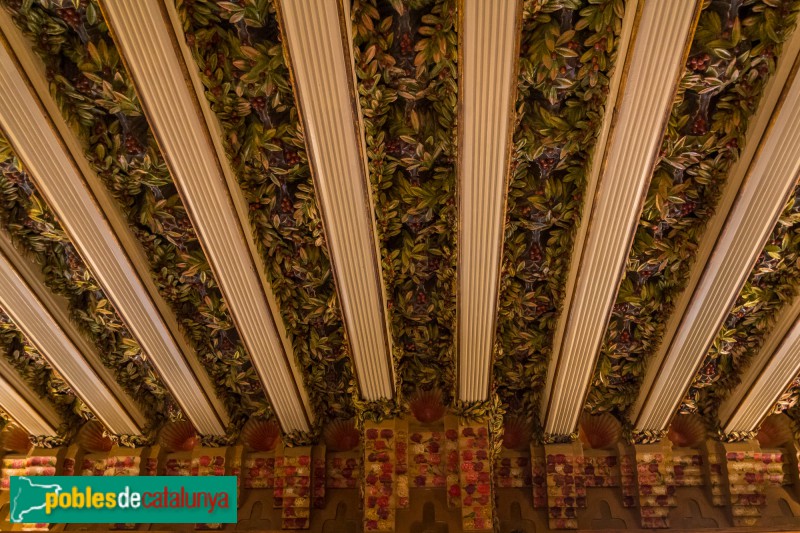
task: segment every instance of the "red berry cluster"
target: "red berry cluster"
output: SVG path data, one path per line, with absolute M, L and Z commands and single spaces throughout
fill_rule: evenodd
M 708 131 L 707 120 L 702 116 L 698 116 L 692 124 L 691 129 L 691 134 L 697 136 L 701 135 L 705 135 Z
M 680 205 L 680 214 L 683 218 L 694 212 L 696 206 L 695 202 L 691 201 L 687 201 Z
M 75 88 L 80 92 L 84 94 L 88 94 L 92 91 L 94 87 L 94 83 L 84 76 L 80 76 L 75 84 Z
M 400 38 L 399 42 L 401 53 L 406 54 L 410 54 L 413 50 L 414 44 L 409 33 L 403 33 Z
M 392 139 L 386 143 L 386 152 L 392 155 L 396 155 L 400 153 L 402 149 L 402 142 L 398 139 Z
M 543 257 L 542 250 L 539 244 L 534 244 L 530 249 L 529 253 L 529 257 L 532 261 L 537 263 L 541 261 Z
M 251 105 L 254 110 L 258 112 L 263 111 L 266 107 L 267 102 L 265 96 L 256 96 L 251 101 Z
M 286 149 L 283 153 L 284 159 L 287 165 L 292 166 L 297 165 L 301 163 L 301 159 L 297 151 L 290 150 Z
M 554 166 L 556 161 L 552 158 L 548 156 L 543 156 L 545 157 L 540 157 L 537 161 L 541 169 L 544 174 L 548 173 Z
M 698 72 L 702 72 L 706 70 L 710 64 L 711 58 L 709 54 L 706 53 L 701 55 L 696 56 L 689 59 L 689 68 L 694 71 Z
M 74 29 L 79 27 L 82 23 L 82 16 L 74 7 L 69 7 L 58 10 L 58 14 L 61 19 Z
M 124 143 L 125 149 L 127 153 L 133 155 L 137 155 L 143 152 L 143 147 L 135 137 L 131 136 L 127 136 Z

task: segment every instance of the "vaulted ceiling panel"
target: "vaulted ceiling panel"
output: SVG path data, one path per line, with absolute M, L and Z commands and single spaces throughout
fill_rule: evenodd
M 523 14 L 516 109 L 519 121 L 515 128 L 507 207 L 497 329 L 497 357 L 494 369 L 494 381 L 501 399 L 515 410 L 533 414 L 535 401 L 543 386 L 559 309 L 563 300 L 573 245 L 587 191 L 587 177 L 598 137 L 605 138 L 611 117 L 603 118 L 607 107 L 616 94 L 617 86 L 611 80 L 619 54 L 625 2 L 614 0 L 599 4 L 583 1 L 574 6 L 555 3 L 543 4 L 541 8 L 527 4 Z
M 800 5 L 796 0 L 787 0 L 776 3 L 759 0 L 745 5 L 737 1 L 707 3 L 701 15 L 661 148 L 660 159 L 655 169 L 601 352 L 587 406 L 589 410 L 625 413 L 635 400 L 649 362 L 667 348 L 661 339 L 674 333 L 709 257 L 763 132 L 767 125 L 791 66 L 799 41 L 785 44 L 788 59 L 777 60 L 782 56 L 781 44 L 794 26 L 794 17 L 790 16 Z M 731 59 L 732 50 L 739 55 L 739 59 Z
M 306 380 L 309 399 L 320 417 L 349 417 L 353 412 L 353 398 L 348 389 L 354 385 L 350 349 L 346 339 L 322 223 L 306 154 L 306 148 L 286 65 L 274 5 L 270 2 L 254 2 L 239 6 L 202 0 L 189 3 L 175 2 L 186 43 L 191 51 L 208 101 L 218 121 L 218 134 L 248 206 L 252 232 L 287 331 Z
M 457 16 L 458 1 L 436 0 L 426 3 L 383 0 L 355 0 L 352 5 L 354 56 L 364 122 L 369 171 L 375 198 L 376 218 L 400 390 L 407 395 L 418 389 L 440 388 L 449 399 L 455 393 L 455 353 L 456 177 L 456 124 L 458 53 Z
M 645 0 L 635 28 L 626 66 L 628 70 L 619 99 L 618 114 L 609 139 L 595 198 L 587 200 L 585 222 L 589 227 L 584 241 L 576 243 L 575 259 L 569 268 L 576 278 L 560 317 L 541 407 L 541 414 L 547 435 L 571 435 L 576 430 L 618 286 L 636 229 L 644 194 L 647 189 L 661 138 L 666 127 L 666 117 L 694 30 L 699 3 L 692 0 L 665 3 Z
M 791 386 L 800 369 L 800 321 L 798 321 L 799 306 L 795 304 L 784 311 L 793 324 L 788 330 L 779 324 L 767 339 L 748 366 L 742 365 L 737 384 L 723 401 L 715 403 L 715 408 L 706 408 L 704 413 L 708 416 L 709 411 L 718 417 L 722 432 L 727 435 L 756 431 L 765 418 L 775 410 L 776 405 Z M 715 411 L 718 406 L 718 415 Z M 722 397 L 723 393 L 716 396 Z
M 383 420 L 441 400 L 447 413 L 486 420 L 495 445 L 502 421 L 506 448 L 517 438 L 545 444 L 574 441 L 591 413 L 611 412 L 639 443 L 664 440 L 669 423 L 703 420 L 725 442 L 749 439 L 768 414 L 781 411 L 800 421 L 800 215 L 800 150 L 799 0 L 100 0 L 0 0 L 0 286 L 0 415 L 22 423 L 41 445 L 62 442 L 87 420 L 99 419 L 135 447 L 167 422 L 191 418 L 208 444 L 232 444 L 248 417 L 279 419 L 287 446 L 318 443 L 325 425 L 338 419 Z M 679 423 L 669 440 L 680 445 Z
M 65 382 L 27 341 L 4 311 L 0 309 L 0 390 L 0 408 L 24 428 L 32 435 L 56 437 L 63 424 L 74 428 L 83 420 L 77 413 L 83 413 L 87 418 L 91 416 L 83 404 L 72 392 Z

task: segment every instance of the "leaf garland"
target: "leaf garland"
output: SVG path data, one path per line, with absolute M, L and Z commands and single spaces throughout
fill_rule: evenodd
M 447 402 L 455 395 L 455 254 L 457 217 L 455 205 L 456 171 L 458 35 L 457 30 L 457 2 L 453 0 L 353 0 L 352 11 L 354 55 L 361 107 L 364 119 L 369 170 L 373 191 L 384 279 L 387 295 L 399 394 L 408 397 L 414 390 L 437 388 L 443 391 Z
M 210 375 L 233 420 L 230 430 L 234 432 L 248 414 L 271 415 L 271 410 L 257 375 L 235 329 L 224 301 L 142 111 L 131 80 L 121 61 L 95 0 L 40 0 L 30 1 L 2 0 L 12 12 L 15 24 L 27 35 L 46 66 L 52 93 L 64 116 L 83 142 L 87 159 L 116 200 L 149 259 L 153 278 L 159 291 L 175 313 L 198 357 Z
M 800 375 L 797 375 L 792 381 L 778 400 L 772 412 L 776 414 L 785 412 L 791 416 L 792 413 L 796 411 L 796 407 L 800 398 Z
M 779 313 L 785 309 L 797 295 L 800 276 L 800 185 L 794 190 L 737 299 L 735 304 L 717 335 L 681 406 L 681 412 L 692 412 L 697 410 L 710 419 L 715 421 L 719 404 L 740 381 L 741 374 L 749 365 L 778 319 Z
M 57 429 L 61 437 L 70 437 L 75 434 L 83 422 L 93 418 L 87 406 L 76 396 L 69 386 L 63 379 L 28 341 L 4 311 L 0 308 L 0 349 L 2 356 L 6 358 L 19 373 L 22 378 L 39 397 L 44 398 L 52 404 L 62 419 L 62 425 Z
M 524 7 L 517 104 L 518 122 L 514 135 L 514 148 L 508 198 L 498 324 L 498 342 L 494 376 L 500 397 L 512 410 L 532 413 L 545 376 L 558 314 L 564 297 L 564 290 L 575 233 L 579 223 L 590 160 L 602 121 L 611 73 L 614 67 L 624 11 L 624 0 L 553 0 L 542 2 L 525 2 Z
M 97 349 L 105 366 L 111 370 L 125 391 L 136 400 L 147 415 L 152 429 L 156 429 L 163 421 L 180 415 L 179 409 L 149 362 L 77 252 L 63 229 L 41 197 L 4 136 L 0 136 L 0 227 L 9 234 L 17 247 L 41 265 L 47 287 L 68 300 L 71 319 Z M 41 379 L 47 379 L 46 371 Z
M 223 144 L 249 206 L 251 227 L 297 358 L 303 371 L 310 400 L 321 419 L 352 416 L 355 385 L 346 338 L 306 153 L 306 148 L 286 65 L 274 5 L 268 0 L 240 0 L 236 2 L 215 2 L 208 0 L 177 0 L 176 5 L 182 21 L 187 43 L 192 51 L 209 102 L 223 129 Z
M 730 168 L 739 156 L 749 122 L 756 110 L 766 84 L 774 70 L 783 43 L 793 27 L 800 4 L 798 0 L 713 0 L 705 3 L 662 144 L 661 159 L 654 172 L 627 266 L 626 275 L 621 284 L 586 406 L 593 412 L 610 411 L 623 414 L 635 400 L 648 360 L 661 341 L 667 319 L 687 282 L 699 242 L 718 201 Z

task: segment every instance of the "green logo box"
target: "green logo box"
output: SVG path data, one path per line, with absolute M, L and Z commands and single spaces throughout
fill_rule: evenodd
M 10 478 L 10 522 L 20 523 L 237 523 L 237 485 L 235 476 L 182 477 L 178 476 L 145 476 L 141 477 L 103 476 L 15 476 Z

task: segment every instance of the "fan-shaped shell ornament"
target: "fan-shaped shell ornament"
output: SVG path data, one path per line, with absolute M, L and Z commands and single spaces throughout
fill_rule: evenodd
M 504 422 L 503 438 L 502 443 L 503 447 L 513 450 L 519 450 L 527 448 L 530 444 L 532 433 L 531 425 L 528 421 L 520 417 L 512 416 L 506 418 Z
M 705 424 L 699 415 L 695 414 L 678 414 L 673 419 L 668 431 L 667 437 L 674 446 L 694 448 L 699 446 L 707 437 L 707 429 Z
M 273 450 L 278 443 L 280 436 L 280 428 L 277 422 L 260 419 L 250 419 L 245 425 L 242 431 L 242 440 L 251 450 L 259 452 L 264 452 Z
M 190 422 L 186 421 L 171 422 L 163 428 L 159 436 L 159 442 L 168 452 L 192 451 L 199 442 L 199 438 L 194 428 Z
M 620 422 L 612 415 L 608 413 L 603 413 L 596 415 L 592 415 L 588 413 L 584 413 L 581 417 L 579 425 L 579 438 L 585 445 L 592 449 L 607 449 L 612 447 L 620 440 L 622 431 Z
M 360 434 L 355 425 L 355 421 L 351 419 L 349 420 L 337 420 L 333 421 L 327 425 L 324 431 L 324 438 L 327 448 L 339 452 L 351 451 L 359 445 L 360 438 Z
M 409 401 L 409 406 L 412 413 L 416 420 L 422 423 L 432 423 L 441 419 L 444 415 L 446 411 L 443 401 L 443 396 L 441 391 L 437 389 L 423 391 L 418 391 L 412 395 Z
M 792 440 L 794 436 L 790 419 L 785 414 L 775 414 L 768 417 L 762 424 L 758 432 L 756 437 L 762 448 L 776 448 L 781 446 Z
M 80 447 L 87 451 L 94 453 L 107 452 L 111 450 L 113 446 L 113 442 L 105 433 L 104 428 L 100 422 L 93 420 L 86 423 L 81 429 L 76 437 L 76 441 Z
M 32 446 L 28 433 L 20 427 L 12 425 L 7 425 L 0 433 L 0 448 L 7 451 L 24 454 L 28 452 Z

